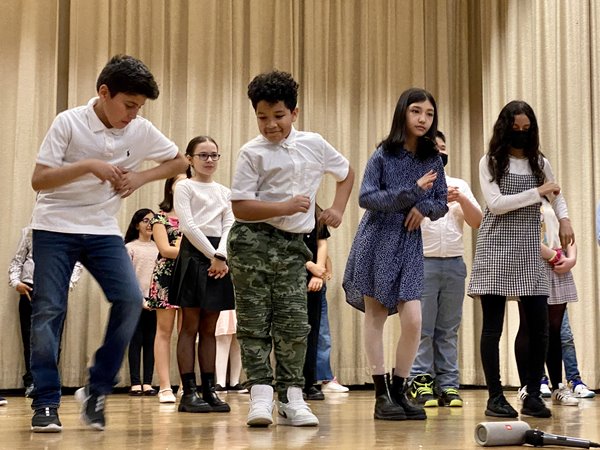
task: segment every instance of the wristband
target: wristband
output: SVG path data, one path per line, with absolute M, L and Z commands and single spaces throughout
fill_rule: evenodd
M 214 258 L 225 262 L 227 260 L 225 256 L 219 254 L 215 254 L 214 257 Z

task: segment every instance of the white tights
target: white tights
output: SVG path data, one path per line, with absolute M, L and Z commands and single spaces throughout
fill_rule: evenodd
M 239 383 L 241 370 L 242 367 L 240 346 L 235 334 L 230 335 L 224 335 L 216 336 L 216 359 L 215 363 L 216 371 L 216 383 L 224 387 L 226 386 L 226 380 L 228 361 L 229 363 L 229 385 L 234 386 Z

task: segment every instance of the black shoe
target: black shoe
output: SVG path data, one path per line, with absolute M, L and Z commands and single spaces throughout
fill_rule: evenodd
M 550 409 L 548 409 L 540 396 L 536 396 L 528 395 L 523 401 L 523 406 L 521 410 L 521 414 L 541 418 L 550 418 L 552 415 Z
M 152 388 L 148 389 L 143 389 L 143 391 L 142 391 L 144 396 L 157 396 L 158 392 L 156 389 Z
M 441 393 L 438 398 L 439 406 L 459 407 L 463 407 L 463 401 L 458 392 L 457 388 L 445 388 Z
M 428 374 L 419 374 L 412 379 L 407 395 L 414 403 L 421 405 L 424 407 L 438 407 L 438 400 L 434 393 L 434 379 Z
M 31 424 L 31 430 L 35 432 L 54 433 L 62 431 L 62 425 L 59 419 L 57 408 L 51 407 L 43 407 L 35 410 Z
M 304 389 L 303 393 L 305 394 L 305 399 L 308 400 L 323 400 L 325 399 L 325 395 L 318 389 L 314 385 Z
M 227 389 L 221 385 L 220 384 L 216 384 L 214 388 L 215 391 L 218 392 L 227 392 Z
M 6 398 L 0 396 L 0 406 L 3 406 L 7 404 L 8 403 L 6 399 Z
M 215 391 L 214 382 L 214 374 L 206 373 L 208 374 L 201 374 L 202 384 L 202 399 L 211 406 L 213 412 L 230 412 L 230 406 L 225 402 L 219 398 Z
M 83 423 L 96 430 L 103 431 L 105 427 L 105 418 L 104 414 L 105 400 L 105 395 L 100 395 L 90 392 L 89 386 L 78 389 L 75 393 L 75 399 L 81 403 L 81 413 L 80 417 Z
M 190 393 L 184 393 L 181 398 L 178 408 L 178 412 L 199 413 L 205 413 L 212 412 L 212 407 L 199 396 L 197 392 L 194 391 Z
M 500 394 L 489 398 L 487 402 L 487 408 L 485 411 L 485 415 L 495 417 L 514 418 L 518 417 L 517 411 L 510 405 L 506 399 L 503 394 Z
M 406 415 L 403 408 L 396 403 L 393 399 L 390 392 L 389 374 L 383 375 L 373 375 L 372 377 L 374 382 L 376 399 L 374 411 L 374 418 L 381 420 L 406 420 Z
M 401 407 L 404 409 L 407 420 L 425 420 L 427 417 L 422 405 L 415 404 L 409 400 L 408 395 L 409 387 L 406 379 L 395 375 L 393 378 L 391 395 L 393 400 Z M 436 404 L 437 406 L 437 399 Z
M 230 386 L 226 388 L 228 392 L 246 393 L 250 393 L 249 392 L 242 384 L 239 383 L 233 386 Z

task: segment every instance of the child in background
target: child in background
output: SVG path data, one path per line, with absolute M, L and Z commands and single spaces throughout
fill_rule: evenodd
M 424 262 L 420 225 L 425 216 L 435 221 L 447 213 L 447 190 L 442 163 L 435 144 L 438 116 L 436 104 L 432 95 L 424 89 L 412 88 L 403 92 L 397 102 L 389 135 L 380 144 L 367 163 L 358 202 L 366 211 L 359 225 L 347 262 L 343 284 L 349 304 L 365 313 L 364 344 L 375 386 L 376 400 L 373 417 L 384 420 L 427 419 L 423 407 L 412 405 L 407 398 L 408 378 L 419 344 L 421 329 L 421 298 L 423 290 Z M 401 335 L 397 345 L 392 385 L 385 367 L 383 341 L 384 325 L 389 315 L 398 313 L 401 325 Z
M 231 229 L 228 242 L 231 272 L 236 294 L 238 332 L 244 368 L 248 377 L 246 386 L 251 389 L 250 408 L 247 421 L 248 426 L 267 426 L 273 422 L 273 369 L 270 362 L 271 349 L 275 349 L 279 423 L 294 426 L 316 426 L 319 422 L 303 399 L 304 380 L 302 372 L 306 350 L 306 337 L 309 331 L 307 320 L 306 263 L 312 256 L 303 241 L 303 236 L 315 227 L 314 209 L 316 194 L 324 173 L 331 173 L 337 181 L 335 198 L 332 206 L 319 216 L 322 223 L 335 227 L 339 226 L 352 188 L 354 174 L 347 160 L 318 134 L 296 130 L 293 126 L 298 114 L 297 101 L 298 85 L 289 73 L 275 71 L 256 76 L 248 86 L 248 94 L 256 114 L 260 135 L 244 145 L 240 152 L 232 185 L 232 207 L 237 221 Z
M 30 227 L 26 227 L 22 229 L 22 234 L 15 255 L 9 265 L 8 273 L 9 277 L 9 285 L 15 289 L 20 295 L 19 306 L 19 314 L 24 360 L 26 371 L 23 377 L 23 381 L 25 388 L 25 397 L 31 397 L 34 387 L 30 364 L 30 347 L 31 319 L 32 309 L 31 302 L 33 295 L 33 282 L 34 264 L 32 252 L 32 231 Z M 72 290 L 79 279 L 83 268 L 80 262 L 76 262 L 69 284 L 69 289 Z M 60 358 L 61 348 L 60 343 L 58 353 Z M 62 330 L 60 334 L 62 337 Z
M 221 312 L 215 328 L 216 348 L 216 382 L 215 391 L 220 392 L 232 392 L 245 393 L 249 392 L 240 384 L 240 376 L 242 368 L 241 351 L 239 343 L 236 336 L 237 320 L 235 310 L 226 310 Z M 229 384 L 227 384 L 227 372 L 229 362 Z
M 156 312 L 149 308 L 145 299 L 143 309 L 135 332 L 129 345 L 128 354 L 131 387 L 129 393 L 132 397 L 144 395 L 153 396 L 158 393 L 151 385 L 153 376 L 154 364 L 154 342 L 156 331 Z M 150 222 L 154 216 L 154 212 L 146 207 L 135 212 L 129 225 L 124 238 L 125 246 L 132 261 L 143 296 L 148 296 L 150 284 L 158 253 L 158 249 L 152 238 L 152 229 Z M 143 381 L 140 377 L 140 363 L 142 350 L 143 352 Z
M 174 264 L 179 252 L 181 233 L 179 229 L 179 221 L 174 210 L 174 204 L 173 199 L 175 187 L 179 181 L 187 179 L 185 173 L 165 180 L 164 191 L 164 197 L 159 205 L 160 211 L 150 222 L 154 239 L 159 251 L 153 274 L 147 301 L 148 307 L 156 310 L 157 324 L 154 346 L 155 363 L 159 381 L 158 399 L 160 403 L 175 403 L 176 399 L 173 393 L 170 380 L 171 338 L 176 320 L 178 307 L 169 303 L 169 286 L 171 282 Z
M 231 190 L 213 180 L 221 156 L 216 142 L 210 136 L 197 136 L 189 142 L 185 153 L 190 166 L 189 179 L 179 182 L 174 197 L 175 210 L 180 220 L 180 229 L 183 234 L 179 253 L 174 269 L 168 300 L 181 308 L 182 323 L 177 346 L 177 357 L 183 388 L 183 393 L 178 410 L 182 412 L 200 413 L 207 412 L 229 412 L 231 407 L 214 392 L 215 358 L 216 352 L 215 329 L 220 311 L 235 309 L 234 294 L 227 263 L 227 237 L 234 220 L 230 202 Z M 198 359 L 201 375 L 201 397 L 197 394 L 195 367 L 196 336 L 198 336 Z

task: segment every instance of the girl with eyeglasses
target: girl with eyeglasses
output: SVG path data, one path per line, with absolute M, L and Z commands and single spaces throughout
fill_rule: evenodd
M 152 386 L 154 363 L 154 343 L 156 331 L 156 312 L 149 308 L 147 300 L 144 300 L 142 313 L 135 332 L 129 345 L 128 356 L 131 386 L 129 396 L 140 396 L 144 395 L 153 396 L 158 393 Z M 144 297 L 148 295 L 153 272 L 158 254 L 158 249 L 152 238 L 152 229 L 150 222 L 154 216 L 154 212 L 147 208 L 142 208 L 134 213 L 125 235 L 125 246 L 132 261 L 141 290 Z M 143 381 L 140 376 L 141 355 L 143 350 Z
M 216 142 L 209 136 L 199 136 L 192 139 L 187 146 L 186 155 L 190 165 L 188 171 L 189 179 L 180 182 L 174 195 L 174 208 L 180 220 L 180 226 L 183 236 L 170 287 L 169 302 L 182 308 L 182 323 L 177 346 L 177 356 L 183 388 L 183 393 L 178 410 L 182 412 L 200 413 L 205 412 L 230 412 L 230 406 L 215 394 L 215 368 L 216 350 L 215 329 L 221 311 L 235 309 L 234 295 L 227 262 L 227 238 L 234 219 L 230 200 L 231 190 L 214 181 L 213 177 L 218 167 L 219 152 Z M 201 374 L 201 397 L 197 392 L 195 371 L 195 342 L 198 334 L 198 358 Z

